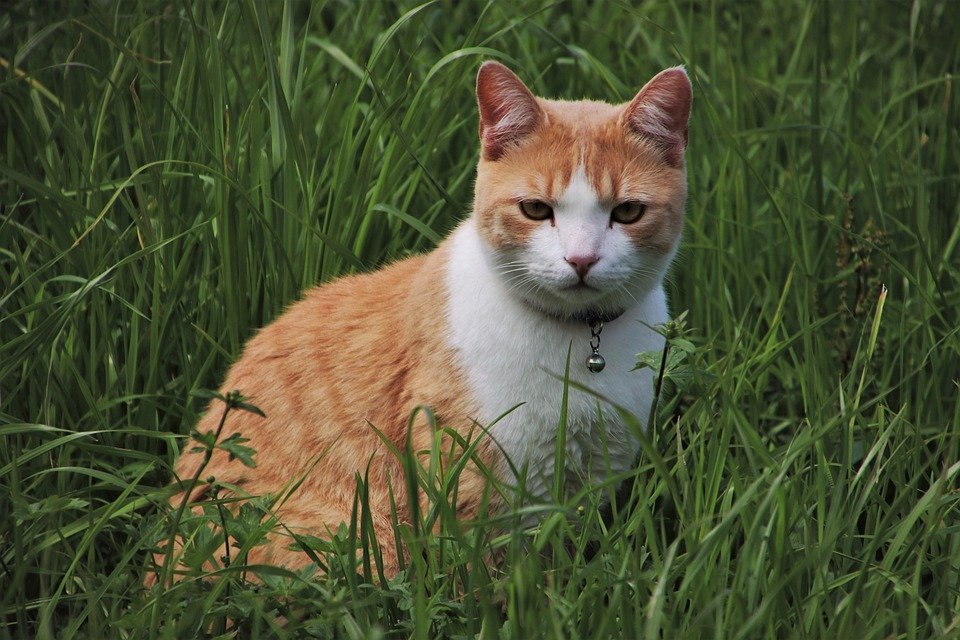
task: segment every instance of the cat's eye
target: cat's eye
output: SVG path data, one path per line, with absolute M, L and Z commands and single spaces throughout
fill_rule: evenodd
M 639 220 L 645 212 L 645 205 L 637 201 L 625 201 L 615 206 L 611 212 L 611 221 L 623 224 L 631 224 Z
M 551 219 L 553 216 L 553 208 L 544 202 L 536 200 L 525 200 L 519 202 L 519 206 L 523 214 L 529 219 L 539 221 Z

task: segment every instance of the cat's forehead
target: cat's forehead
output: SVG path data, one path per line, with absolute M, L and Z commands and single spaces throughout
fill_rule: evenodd
M 613 105 L 602 101 L 582 100 L 577 101 L 537 98 L 537 101 L 547 116 L 548 121 L 563 123 L 572 128 L 593 128 L 605 126 L 608 122 L 618 119 L 623 109 L 623 105 Z
M 547 117 L 537 134 L 489 168 L 513 177 L 517 189 L 534 193 L 543 199 L 554 200 L 562 195 L 577 175 L 582 175 L 602 200 L 613 200 L 628 196 L 639 189 L 649 177 L 670 170 L 663 162 L 655 148 L 629 133 L 621 121 L 623 107 L 592 101 L 565 101 L 537 99 Z

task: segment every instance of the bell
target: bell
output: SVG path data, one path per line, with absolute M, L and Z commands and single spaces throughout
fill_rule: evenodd
M 586 361 L 587 368 L 593 373 L 599 373 L 605 368 L 605 359 L 600 355 L 598 351 L 594 351 L 588 358 Z

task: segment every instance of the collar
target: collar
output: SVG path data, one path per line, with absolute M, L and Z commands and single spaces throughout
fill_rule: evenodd
M 592 326 L 598 323 L 608 323 L 622 316 L 625 311 L 624 309 L 619 309 L 612 311 L 606 311 L 594 309 L 575 314 L 569 317 L 573 320 L 587 325 Z
M 594 326 L 599 323 L 606 323 L 614 321 L 624 314 L 626 310 L 622 308 L 613 310 L 589 309 L 570 314 L 559 313 L 552 311 L 546 310 L 538 306 L 533 306 L 538 312 L 559 322 L 573 322 L 589 326 Z

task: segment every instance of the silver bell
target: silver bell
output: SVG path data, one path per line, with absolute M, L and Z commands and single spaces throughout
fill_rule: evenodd
M 586 362 L 587 368 L 593 373 L 599 373 L 605 368 L 605 359 L 595 350 L 594 353 L 587 358 Z

